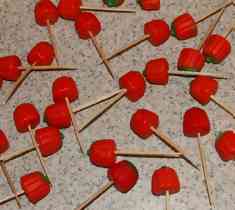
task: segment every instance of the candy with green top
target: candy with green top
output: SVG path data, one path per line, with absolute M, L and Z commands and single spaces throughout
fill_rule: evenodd
M 105 4 L 109 7 L 116 7 L 121 5 L 122 3 L 123 5 L 124 0 L 104 0 L 104 4 Z

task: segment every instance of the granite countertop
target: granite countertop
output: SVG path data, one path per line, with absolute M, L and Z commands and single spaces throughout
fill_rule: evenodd
M 74 107 L 91 99 L 112 91 L 117 87 L 117 83 L 113 82 L 103 65 L 99 65 L 100 59 L 90 41 L 80 40 L 75 32 L 74 23 L 60 19 L 54 28 L 58 42 L 61 64 L 73 64 L 78 66 L 78 71 L 50 72 L 33 72 L 23 84 L 7 105 L 0 107 L 0 128 L 4 130 L 10 140 L 11 148 L 6 154 L 25 148 L 31 143 L 29 134 L 21 134 L 16 131 L 13 119 L 13 111 L 18 104 L 25 102 L 31 102 L 36 105 L 42 117 L 46 106 L 52 102 L 51 91 L 51 84 L 60 75 L 70 75 L 76 80 L 80 93 L 79 101 L 74 103 Z M 111 109 L 80 134 L 80 138 L 86 151 L 94 140 L 105 138 L 115 138 L 119 148 L 127 148 L 156 149 L 163 152 L 171 152 L 155 135 L 145 141 L 137 137 L 129 128 L 130 116 L 139 108 L 146 108 L 157 112 L 160 118 L 160 128 L 180 145 L 189 151 L 192 159 L 199 163 L 196 141 L 191 138 L 184 137 L 182 133 L 182 117 L 185 110 L 193 106 L 201 107 L 188 93 L 190 78 L 171 77 L 168 86 L 154 86 L 148 84 L 145 96 L 136 103 L 131 103 L 125 97 Z M 140 177 L 136 186 L 128 194 L 122 194 L 112 188 L 87 208 L 91 210 L 100 209 L 119 210 L 139 210 L 164 209 L 164 197 L 155 197 L 150 193 L 151 177 L 154 170 L 162 166 L 167 165 L 176 168 L 182 185 L 180 193 L 171 196 L 171 205 L 173 210 L 208 210 L 209 206 L 206 191 L 201 179 L 201 175 L 183 160 L 146 158 L 126 158 L 135 164 L 139 172 Z M 72 210 L 87 198 L 89 194 L 98 190 L 107 181 L 106 170 L 91 165 L 87 156 L 81 155 L 72 128 L 62 130 L 65 136 L 63 148 L 56 154 L 45 160 L 53 185 L 53 189 L 49 195 L 35 206 L 29 203 L 24 196 L 20 199 L 24 209 L 47 210 Z M 154 18 L 163 18 L 169 23 L 178 15 L 184 11 L 190 11 L 197 19 L 208 13 L 208 8 L 212 9 L 222 4 L 224 0 L 162 0 L 161 10 L 153 12 L 142 11 L 136 4 L 135 0 L 126 0 L 125 6 L 137 8 L 137 14 L 118 14 L 96 13 L 102 24 L 103 30 L 97 37 L 98 42 L 103 46 L 107 54 L 137 38 L 143 35 L 143 26 L 145 22 Z M 36 25 L 34 19 L 34 9 L 35 1 L 29 0 L 0 0 L 0 56 L 16 54 L 26 63 L 26 55 L 33 45 L 42 40 L 48 40 L 47 29 Z M 209 172 L 213 184 L 216 207 L 220 210 L 230 210 L 235 209 L 235 196 L 234 192 L 235 182 L 235 171 L 234 162 L 225 163 L 220 160 L 214 148 L 215 137 L 221 131 L 235 127 L 235 120 L 212 102 L 204 107 L 210 117 L 212 130 L 209 136 L 203 137 L 203 143 L 207 152 Z M 178 54 L 183 47 L 193 47 L 197 45 L 214 17 L 202 23 L 199 28 L 200 33 L 197 38 L 184 41 L 179 41 L 171 37 L 168 42 L 158 48 L 154 47 L 147 41 L 111 61 L 111 65 L 117 77 L 130 70 L 142 71 L 147 60 L 159 57 L 166 57 L 170 63 L 170 69 L 175 70 Z M 19 178 L 28 172 L 41 169 L 35 152 L 6 164 L 9 172 L 18 190 L 20 190 Z M 220 86 L 217 97 L 233 107 L 235 103 L 235 87 L 234 78 L 226 81 L 219 80 Z M 204 71 L 224 73 L 233 76 L 235 65 L 234 49 L 228 59 L 220 65 L 206 65 Z M 215 30 L 219 33 L 225 33 L 231 26 L 235 17 L 234 8 L 230 7 Z M 79 123 L 86 121 L 100 106 L 97 106 L 76 115 Z M 5 181 L 1 175 L 0 180 L 0 199 L 9 195 L 10 191 Z M 5 81 L 1 90 L 0 99 L 2 101 L 12 83 Z M 13 201 L 1 206 L 1 210 L 12 210 L 17 208 L 16 203 Z M 234 34 L 233 34 L 229 37 L 234 48 Z M 101 0 L 96 0 L 95 2 L 102 4 Z M 42 121 L 40 127 L 46 126 Z

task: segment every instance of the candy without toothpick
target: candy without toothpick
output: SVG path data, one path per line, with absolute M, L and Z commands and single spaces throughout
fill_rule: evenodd
M 5 134 L 1 129 L 0 131 L 0 155 L 5 152 L 9 149 L 9 143 L 8 139 Z
M 151 11 L 154 10 L 159 10 L 160 8 L 160 0 L 137 0 L 137 1 L 140 5 L 143 10 Z

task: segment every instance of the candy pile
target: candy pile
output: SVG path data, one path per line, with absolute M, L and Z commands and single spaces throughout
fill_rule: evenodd
M 235 27 L 230 28 L 224 35 L 214 34 L 215 28 L 227 8 L 235 5 L 232 1 L 225 4 L 203 17 L 196 20 L 192 15 L 187 12 L 180 15 L 172 21 L 171 26 L 163 19 L 156 19 L 150 20 L 144 24 L 143 36 L 110 55 L 106 55 L 104 48 L 98 44 L 97 37 L 102 29 L 102 25 L 98 18 L 89 11 L 102 12 L 117 12 L 134 13 L 135 10 L 123 8 L 114 8 L 123 4 L 125 0 L 103 0 L 103 6 L 85 5 L 79 0 L 59 0 L 57 6 L 51 0 L 40 0 L 35 3 L 34 15 L 36 24 L 47 28 L 50 42 L 40 41 L 31 49 L 27 56 L 28 66 L 23 66 L 20 58 L 16 55 L 11 55 L 0 57 L 0 87 L 4 80 L 15 82 L 6 97 L 6 104 L 17 89 L 30 73 L 34 71 L 57 70 L 77 70 L 74 66 L 61 65 L 60 58 L 60 49 L 53 28 L 60 18 L 74 22 L 74 26 L 79 38 L 83 40 L 90 40 L 96 49 L 99 56 L 113 79 L 118 81 L 119 88 L 111 92 L 73 108 L 73 103 L 78 100 L 81 93 L 74 79 L 69 76 L 61 76 L 55 79 L 51 87 L 51 92 L 53 103 L 44 108 L 43 120 L 48 126 L 39 128 L 41 117 L 36 107 L 31 103 L 23 103 L 17 106 L 12 114 L 16 129 L 20 133 L 28 133 L 32 146 L 9 155 L 3 155 L 10 147 L 9 141 L 4 131 L 0 130 L 0 166 L 11 191 L 12 195 L 0 201 L 0 206 L 14 199 L 18 207 L 22 207 L 19 197 L 25 195 L 31 204 L 35 204 L 47 196 L 52 189 L 52 182 L 44 159 L 58 152 L 63 145 L 63 135 L 61 130 L 72 126 L 81 154 L 86 152 L 79 134 L 115 104 L 125 96 L 130 102 L 134 103 L 141 100 L 145 94 L 147 85 L 146 84 L 167 86 L 170 76 L 194 77 L 189 86 L 189 94 L 202 105 L 207 105 L 211 100 L 234 118 L 235 113 L 231 108 L 218 98 L 216 94 L 219 87 L 217 79 L 229 79 L 226 75 L 204 72 L 202 71 L 206 63 L 219 64 L 226 61 L 231 52 L 231 45 L 228 39 Z M 142 158 L 163 158 L 182 159 L 196 170 L 202 173 L 210 207 L 214 208 L 213 187 L 207 169 L 207 163 L 204 148 L 200 141 L 211 132 L 211 124 L 208 114 L 200 107 L 190 107 L 183 115 L 182 129 L 184 136 L 196 139 L 199 153 L 200 167 L 192 160 L 186 148 L 182 147 L 160 129 L 160 119 L 158 114 L 152 110 L 142 108 L 135 111 L 130 117 L 130 130 L 140 138 L 146 140 L 154 135 L 174 152 L 164 154 L 159 151 L 128 148 L 119 148 L 115 140 L 111 138 L 95 140 L 87 151 L 91 164 L 107 170 L 107 182 L 95 193 L 90 195 L 76 210 L 85 209 L 106 191 L 113 186 L 121 193 L 128 193 L 136 184 L 139 178 L 138 170 L 132 163 L 126 160 L 119 160 L 119 156 Z M 159 57 L 147 61 L 143 71 L 129 70 L 117 79 L 110 64 L 110 60 L 143 42 L 148 40 L 154 48 L 167 42 L 172 36 L 180 41 L 196 37 L 199 32 L 199 25 L 212 16 L 219 13 L 218 17 L 197 48 L 186 47 L 180 51 L 177 63 L 177 71 L 171 71 L 167 58 Z M 175 169 L 166 166 L 162 166 L 153 172 L 151 183 L 152 194 L 156 196 L 166 196 L 166 210 L 170 209 L 169 199 L 170 195 L 180 192 L 180 181 Z M 28 173 L 20 178 L 20 185 L 23 190 L 18 193 L 11 177 L 8 172 L 7 163 L 32 152 L 36 153 L 43 172 L 36 171 Z M 221 160 L 226 161 L 235 160 L 235 134 L 233 130 L 228 130 L 220 134 L 215 142 L 215 148 Z M 103 102 L 108 102 L 83 124 L 77 122 L 76 115 L 80 112 Z M 138 0 L 141 9 L 148 11 L 155 11 L 160 9 L 160 0 Z

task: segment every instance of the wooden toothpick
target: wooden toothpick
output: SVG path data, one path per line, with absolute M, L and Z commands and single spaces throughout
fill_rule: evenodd
M 79 68 L 75 66 L 68 66 L 70 65 L 66 66 L 65 65 L 61 66 L 55 65 L 50 65 L 48 66 L 30 66 L 32 67 L 28 66 L 21 66 L 20 69 L 23 70 L 30 68 L 32 69 L 30 70 L 37 71 L 42 71 L 57 70 L 76 70 Z
M 14 197 L 16 201 L 18 207 L 21 208 L 21 206 L 19 198 L 15 187 L 13 181 L 12 181 L 7 169 L 5 165 L 4 161 L 0 161 L 0 166 L 5 177 L 7 181 L 8 185 L 9 185 L 11 190 L 14 195 Z
M 67 107 L 68 108 L 71 119 L 75 134 L 76 139 L 78 144 L 79 144 L 80 150 L 84 155 L 84 151 L 81 143 L 79 137 L 79 130 L 77 122 L 75 118 L 74 114 L 70 105 L 70 102 L 68 98 L 66 96 L 65 100 Z
M 0 205 L 2 205 L 12 200 L 16 199 L 15 195 L 10 195 L 12 196 L 7 197 L 0 201 Z M 18 193 L 17 192 L 17 197 L 21 197 L 22 196 L 26 194 L 24 193 L 26 192 L 22 191 Z
M 166 210 L 170 210 L 170 196 L 169 191 L 166 191 L 165 202 L 165 208 Z
M 74 210 L 82 210 L 84 209 L 97 199 L 105 192 L 110 188 L 113 186 L 113 182 L 109 182 L 102 187 L 95 193 L 87 197 L 89 198 L 84 202 L 77 208 Z
M 229 79 L 230 77 L 225 75 L 212 73 L 204 72 L 199 72 L 183 71 L 173 71 L 169 72 L 169 75 L 179 76 L 192 77 L 203 76 L 207 76 L 212 77 L 218 79 Z
M 92 32 L 88 31 L 90 32 L 88 32 L 91 38 L 92 42 L 98 53 L 100 57 L 104 63 L 109 73 L 114 80 L 114 76 L 112 70 L 108 61 L 106 58 L 106 56 L 103 50 L 99 45 L 95 37 L 96 36 L 93 36 Z

